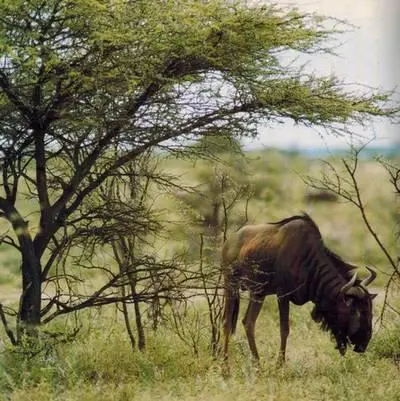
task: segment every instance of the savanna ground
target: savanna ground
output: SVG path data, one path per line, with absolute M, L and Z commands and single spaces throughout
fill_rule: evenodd
M 275 297 L 268 297 L 257 324 L 256 335 L 262 363 L 257 367 L 252 362 L 243 329 L 239 326 L 231 345 L 230 376 L 225 375 L 221 358 L 212 358 L 209 348 L 209 329 L 205 305 L 198 299 L 189 304 L 186 319 L 186 334 L 190 341 L 182 341 L 169 320 L 159 326 L 155 333 L 147 323 L 146 331 L 147 345 L 144 352 L 132 352 L 121 316 L 114 307 L 83 311 L 77 315 L 60 318 L 44 328 L 53 332 L 67 332 L 78 323 L 80 330 L 73 340 L 50 345 L 44 342 L 42 352 L 30 358 L 12 350 L 1 327 L 0 382 L 0 400 L 233 400 L 400 400 L 400 327 L 399 316 L 388 314 L 383 325 L 376 322 L 374 335 L 366 354 L 356 354 L 349 350 L 345 357 L 340 357 L 327 333 L 321 331 L 309 316 L 311 305 L 291 308 L 291 333 L 289 337 L 286 367 L 277 370 L 275 363 L 279 341 L 279 326 Z M 283 218 L 303 210 L 309 213 L 317 223 L 328 246 L 346 259 L 362 266 L 367 264 L 376 268 L 380 274 L 374 284 L 379 295 L 375 303 L 375 321 L 380 316 L 383 297 L 383 289 L 388 277 L 387 262 L 364 226 L 357 210 L 351 205 L 340 200 L 333 202 L 310 202 L 305 199 L 307 188 L 301 177 L 310 174 L 317 176 L 321 173 L 322 163 L 293 154 L 287 154 L 271 151 L 248 152 L 248 171 L 253 187 L 254 194 L 248 205 L 248 222 L 266 222 Z M 361 161 L 358 178 L 371 222 L 390 252 L 396 255 L 396 225 L 394 221 L 398 218 L 399 206 L 384 171 L 375 160 Z M 176 224 L 175 237 L 166 237 L 157 244 L 158 251 L 167 253 L 184 246 L 184 237 L 190 229 L 190 225 L 179 226 L 179 221 L 183 221 L 179 204 L 173 196 L 158 194 L 155 198 L 156 205 L 168 212 L 168 220 Z M 18 277 L 19 261 L 12 252 L 3 250 L 0 261 L 0 301 L 13 306 L 18 302 L 19 281 Z M 209 168 L 209 162 L 193 162 L 168 159 L 161 161 L 161 167 L 170 173 L 179 176 L 182 182 L 193 183 Z M 198 349 L 195 355 L 191 343 L 195 342 Z M 332 162 L 340 165 L 339 161 L 333 157 Z

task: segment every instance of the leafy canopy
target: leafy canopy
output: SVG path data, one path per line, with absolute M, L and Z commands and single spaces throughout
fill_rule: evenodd
M 390 93 L 349 91 L 336 77 L 317 77 L 282 63 L 282 57 L 288 50 L 300 53 L 332 53 L 335 37 L 346 27 L 335 20 L 280 7 L 268 2 L 261 6 L 249 5 L 245 1 L 139 0 L 4 0 L 0 2 L 0 161 L 2 172 L 0 208 L 16 230 L 29 237 L 25 222 L 15 203 L 23 188 L 29 187 L 25 194 L 39 202 L 39 227 L 33 239 L 35 252 L 39 258 L 62 226 L 74 230 L 84 200 L 122 166 L 153 147 L 172 149 L 182 144 L 182 139 L 208 134 L 254 135 L 259 121 L 292 119 L 297 122 L 338 130 L 344 129 L 353 123 L 364 123 L 374 116 L 393 117 L 399 110 L 390 105 Z

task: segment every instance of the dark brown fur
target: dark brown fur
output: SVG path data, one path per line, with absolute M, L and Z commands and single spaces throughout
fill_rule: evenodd
M 222 252 L 222 265 L 225 281 L 225 299 L 224 322 L 225 343 L 224 350 L 227 359 L 229 336 L 234 333 L 239 315 L 239 289 L 248 290 L 250 294 L 249 304 L 243 322 L 252 354 L 258 360 L 258 354 L 254 334 L 255 323 L 266 295 L 276 294 L 278 298 L 281 332 L 281 343 L 279 361 L 283 362 L 285 358 L 286 343 L 289 332 L 289 301 L 299 305 L 312 301 L 315 305 L 312 316 L 315 321 L 321 323 L 322 328 L 329 331 L 336 340 L 338 348 L 343 355 L 348 344 L 353 343 L 357 352 L 364 352 L 371 335 L 372 298 L 359 280 L 349 284 L 356 266 L 347 263 L 324 245 L 320 231 L 314 221 L 306 214 L 289 217 L 273 223 L 244 227 L 230 237 L 224 245 Z M 346 293 L 342 290 L 346 286 L 352 289 L 346 288 Z

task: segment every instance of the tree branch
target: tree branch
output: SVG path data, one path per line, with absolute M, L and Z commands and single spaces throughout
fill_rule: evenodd
M 5 329 L 6 333 L 10 340 L 13 346 L 17 346 L 17 342 L 13 332 L 12 331 L 8 326 L 7 319 L 6 319 L 2 304 L 0 304 L 0 318 L 2 322 Z

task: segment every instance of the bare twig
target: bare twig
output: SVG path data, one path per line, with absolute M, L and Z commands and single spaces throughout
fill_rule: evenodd
M 0 318 L 2 322 L 5 329 L 6 333 L 10 340 L 13 346 L 15 346 L 17 345 L 17 341 L 12 330 L 9 327 L 5 315 L 2 304 L 0 304 Z

